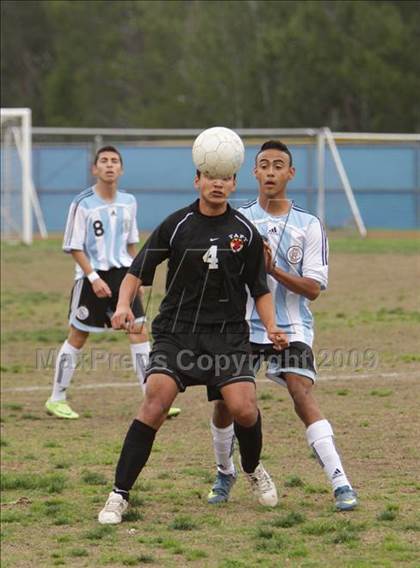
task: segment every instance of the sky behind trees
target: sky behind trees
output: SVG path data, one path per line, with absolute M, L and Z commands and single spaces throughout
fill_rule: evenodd
M 207 1 L 55 0 L 51 1 L 2 0 L 2 106 L 27 106 L 33 109 L 33 123 L 38 126 L 136 127 L 155 128 L 200 128 L 218 124 L 234 127 L 316 127 L 327 125 L 336 130 L 361 131 L 415 132 L 420 130 L 420 25 L 420 3 L 416 1 L 273 1 L 255 0 Z

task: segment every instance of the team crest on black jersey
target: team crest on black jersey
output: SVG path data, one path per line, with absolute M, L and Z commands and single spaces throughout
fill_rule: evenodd
M 292 264 L 296 264 L 300 262 L 302 260 L 303 256 L 303 249 L 299 246 L 295 245 L 288 248 L 287 253 L 287 257 L 288 261 Z
M 244 246 L 248 240 L 243 234 L 234 233 L 229 235 L 230 241 L 230 247 L 233 252 L 236 253 L 240 252 L 244 247 Z

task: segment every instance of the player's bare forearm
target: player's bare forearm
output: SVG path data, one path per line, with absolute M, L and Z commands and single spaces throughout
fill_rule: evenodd
M 133 243 L 127 245 L 127 251 L 130 256 L 134 259 L 137 255 L 138 252 L 137 248 L 137 244 Z M 137 292 L 140 299 L 142 300 L 144 296 L 144 289 L 143 287 L 139 285 L 138 287 L 138 291 Z
M 134 243 L 132 243 L 127 245 L 127 251 L 129 255 L 134 259 L 137 254 L 137 245 Z
M 94 270 L 87 256 L 84 251 L 78 250 L 72 250 L 71 252 L 72 256 L 75 261 L 82 269 L 86 276 L 94 274 L 94 279 L 89 278 L 93 290 L 96 296 L 100 298 L 111 297 L 112 293 L 107 283 L 103 280 L 99 276 Z
M 132 303 L 135 297 L 138 292 L 139 287 L 141 286 L 141 282 L 138 278 L 133 275 L 128 273 L 124 278 L 120 286 L 118 300 L 117 309 L 124 307 L 129 307 Z
M 269 339 L 274 345 L 276 349 L 284 349 L 288 344 L 288 339 L 286 334 L 282 330 L 277 327 L 273 299 L 271 293 L 268 293 L 256 298 L 255 301 L 257 311 L 262 322 L 267 331 Z
M 256 308 L 260 318 L 265 328 L 268 330 L 276 326 L 275 314 L 274 307 L 273 299 L 271 293 L 267 293 L 263 295 L 256 298 L 255 301 Z
M 111 319 L 111 324 L 114 329 L 124 329 L 130 332 L 135 320 L 134 314 L 131 309 L 131 305 L 136 295 L 141 282 L 139 279 L 131 274 L 126 274 L 120 286 L 117 307 Z
M 270 274 L 272 276 L 280 283 L 284 285 L 287 289 L 295 293 L 303 296 L 312 301 L 318 297 L 321 291 L 321 286 L 317 281 L 310 278 L 291 274 L 276 266 L 271 269 Z
M 93 270 L 92 266 L 87 256 L 84 251 L 80 250 L 73 250 L 72 249 L 71 254 L 74 260 L 80 267 L 86 275 L 90 274 Z

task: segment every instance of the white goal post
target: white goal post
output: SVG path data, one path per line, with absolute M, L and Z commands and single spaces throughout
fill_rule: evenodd
M 360 235 L 363 237 L 367 237 L 367 230 L 358 206 L 344 166 L 337 148 L 333 134 L 329 127 L 324 127 L 319 131 L 317 139 L 318 159 L 318 195 L 317 212 L 320 219 L 325 223 L 325 143 L 327 143 L 331 152 L 332 158 L 343 187 L 344 192 L 350 207 L 351 212 Z
M 31 244 L 33 239 L 33 214 L 37 222 L 41 236 L 46 239 L 47 232 L 32 176 L 32 157 L 31 110 L 27 108 L 1 108 L 1 191 L 2 195 L 1 204 L 1 237 L 7 239 L 18 239 L 27 244 Z
M 338 174 L 356 226 L 361 236 L 365 238 L 367 231 L 359 207 L 341 158 L 335 140 L 336 133 L 325 127 L 320 129 L 310 128 L 241 128 L 235 129 L 236 133 L 243 138 L 244 142 L 255 145 L 269 138 L 282 139 L 288 144 L 294 144 L 308 146 L 316 146 L 317 180 L 313 185 L 318 186 L 317 199 L 317 214 L 325 224 L 326 218 L 326 185 L 325 181 L 326 173 L 326 151 L 330 151 L 334 165 Z M 36 140 L 45 141 L 50 137 L 65 144 L 67 138 L 89 141 L 96 150 L 107 142 L 118 145 L 118 141 L 131 145 L 155 145 L 159 142 L 163 144 L 192 144 L 195 137 L 199 135 L 202 129 L 170 129 L 88 128 L 66 127 L 34 127 L 32 131 Z M 312 179 L 309 183 L 312 190 Z M 360 136 L 357 132 L 354 136 Z

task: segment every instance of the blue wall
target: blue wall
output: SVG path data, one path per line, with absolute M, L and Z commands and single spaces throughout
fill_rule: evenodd
M 414 144 L 394 145 L 357 145 L 339 146 L 339 151 L 367 228 L 411 229 L 420 227 L 420 147 Z M 139 205 L 139 226 L 141 230 L 151 230 L 171 212 L 184 206 L 195 199 L 196 195 L 192 182 L 194 175 L 190 147 L 126 146 L 118 144 L 123 157 L 125 173 L 120 182 L 121 188 L 133 193 L 137 197 Z M 52 232 L 63 231 L 68 208 L 75 195 L 93 183 L 90 173 L 91 145 L 34 145 L 33 158 L 34 178 L 48 230 Z M 297 171 L 295 179 L 289 185 L 289 194 L 300 206 L 316 213 L 317 174 L 316 151 L 314 146 L 290 145 Z M 351 223 L 351 214 L 334 165 L 330 153 L 326 151 L 326 208 L 327 226 L 338 227 Z M 247 146 L 245 162 L 238 176 L 238 189 L 234 205 L 252 199 L 256 193 L 256 184 L 252 174 L 253 160 L 259 146 Z

